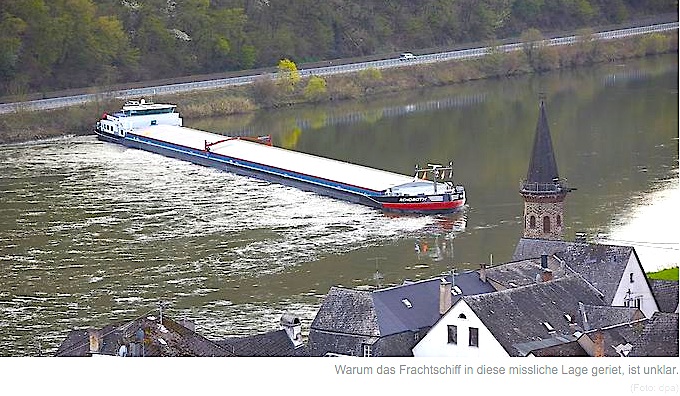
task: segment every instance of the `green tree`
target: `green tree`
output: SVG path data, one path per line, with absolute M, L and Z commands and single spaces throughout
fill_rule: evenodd
M 185 45 L 186 38 L 180 35 L 178 38 L 177 32 L 167 29 L 165 23 L 162 18 L 146 9 L 142 9 L 138 18 L 132 27 L 133 33 L 132 41 L 134 46 L 144 55 L 140 59 L 140 77 L 143 79 L 148 79 L 160 76 L 172 76 L 186 72 L 186 67 L 183 60 L 185 55 L 180 51 Z
M 288 59 L 283 59 L 278 62 L 277 68 L 277 77 L 279 84 L 289 91 L 292 91 L 300 80 L 300 74 L 295 63 Z
M 55 29 L 59 34 L 59 42 L 60 56 L 53 66 L 55 74 L 54 79 L 63 87 L 68 87 L 96 83 L 103 74 L 109 74 L 105 79 L 111 78 L 111 71 L 134 60 L 136 54 L 130 49 L 127 36 L 123 30 L 121 22 L 113 16 L 96 16 L 96 7 L 91 0 L 54 0 L 50 3 L 51 11 L 57 15 Z
M 318 102 L 323 100 L 327 98 L 327 86 L 326 82 L 322 77 L 316 76 L 311 76 L 308 80 L 306 85 L 304 89 L 304 98 L 308 101 L 314 102 Z
M 21 34 L 26 29 L 27 23 L 21 19 L 6 12 L 0 13 L 0 86 L 5 86 L 14 76 L 16 72 L 19 59 L 19 53 L 21 46 Z
M 383 78 L 382 73 L 380 69 L 374 68 L 370 68 L 362 70 L 358 73 L 360 84 L 366 89 L 371 89 L 376 87 L 380 82 Z
M 640 56 L 657 54 L 666 52 L 669 47 L 669 39 L 663 35 L 658 33 L 651 33 L 653 34 L 644 35 L 639 41 L 639 45 L 637 51 Z

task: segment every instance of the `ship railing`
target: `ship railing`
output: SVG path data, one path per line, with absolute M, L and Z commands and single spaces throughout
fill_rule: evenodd
M 448 180 L 452 181 L 453 177 L 453 167 L 451 161 L 448 166 L 443 166 L 439 164 L 432 164 L 428 163 L 426 168 L 420 168 L 417 164 L 415 167 L 414 180 L 443 181 Z M 428 176 L 432 177 L 433 180 L 428 179 Z
M 433 183 L 433 192 L 438 194 L 438 183 L 444 183 L 446 187 L 444 192 L 450 192 L 454 189 L 455 185 L 453 181 L 453 168 L 452 161 L 450 161 L 447 167 L 439 164 L 434 164 L 428 163 L 426 168 L 420 168 L 417 164 L 415 167 L 414 181 L 419 180 L 429 181 Z M 428 178 L 429 175 L 431 179 Z

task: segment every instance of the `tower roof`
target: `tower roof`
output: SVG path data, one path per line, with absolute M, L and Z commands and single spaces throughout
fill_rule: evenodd
M 558 171 L 554 153 L 552 143 L 544 102 L 541 100 L 540 108 L 540 112 L 533 144 L 533 148 L 526 179 L 526 184 L 555 184 L 559 179 Z

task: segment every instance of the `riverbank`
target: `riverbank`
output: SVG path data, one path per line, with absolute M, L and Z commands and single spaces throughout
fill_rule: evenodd
M 647 273 L 648 278 L 657 280 L 661 280 L 678 281 L 679 279 L 679 267 L 673 267 L 667 268 L 662 270 L 650 273 Z
M 669 53 L 678 53 L 678 36 L 676 32 L 662 34 L 658 33 L 607 41 L 593 41 L 587 33 L 581 34 L 582 38 L 577 44 L 566 46 L 548 46 L 526 45 L 519 51 L 505 53 L 493 51 L 489 54 L 477 59 L 408 66 L 392 69 L 370 69 L 355 73 L 322 77 L 315 76 L 297 81 L 289 79 L 272 79 L 264 78 L 251 85 L 185 94 L 153 97 L 155 101 L 176 103 L 185 120 L 250 112 L 263 109 L 340 100 L 357 99 L 399 91 L 427 87 L 447 85 L 488 78 L 501 78 L 533 73 L 542 73 L 565 68 L 583 67 L 626 59 Z M 72 134 L 81 135 L 90 134 L 97 115 L 120 108 L 122 100 L 103 97 L 99 101 L 63 109 L 47 111 L 25 111 L 0 116 L 0 144 L 22 142 Z

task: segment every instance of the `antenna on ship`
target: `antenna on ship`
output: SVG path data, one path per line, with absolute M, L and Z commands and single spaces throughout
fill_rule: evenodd
M 428 163 L 429 171 L 430 169 L 433 176 L 433 180 L 434 192 L 436 195 L 437 191 L 437 180 L 439 175 L 439 171 L 438 168 L 442 168 L 440 164 L 432 164 Z

